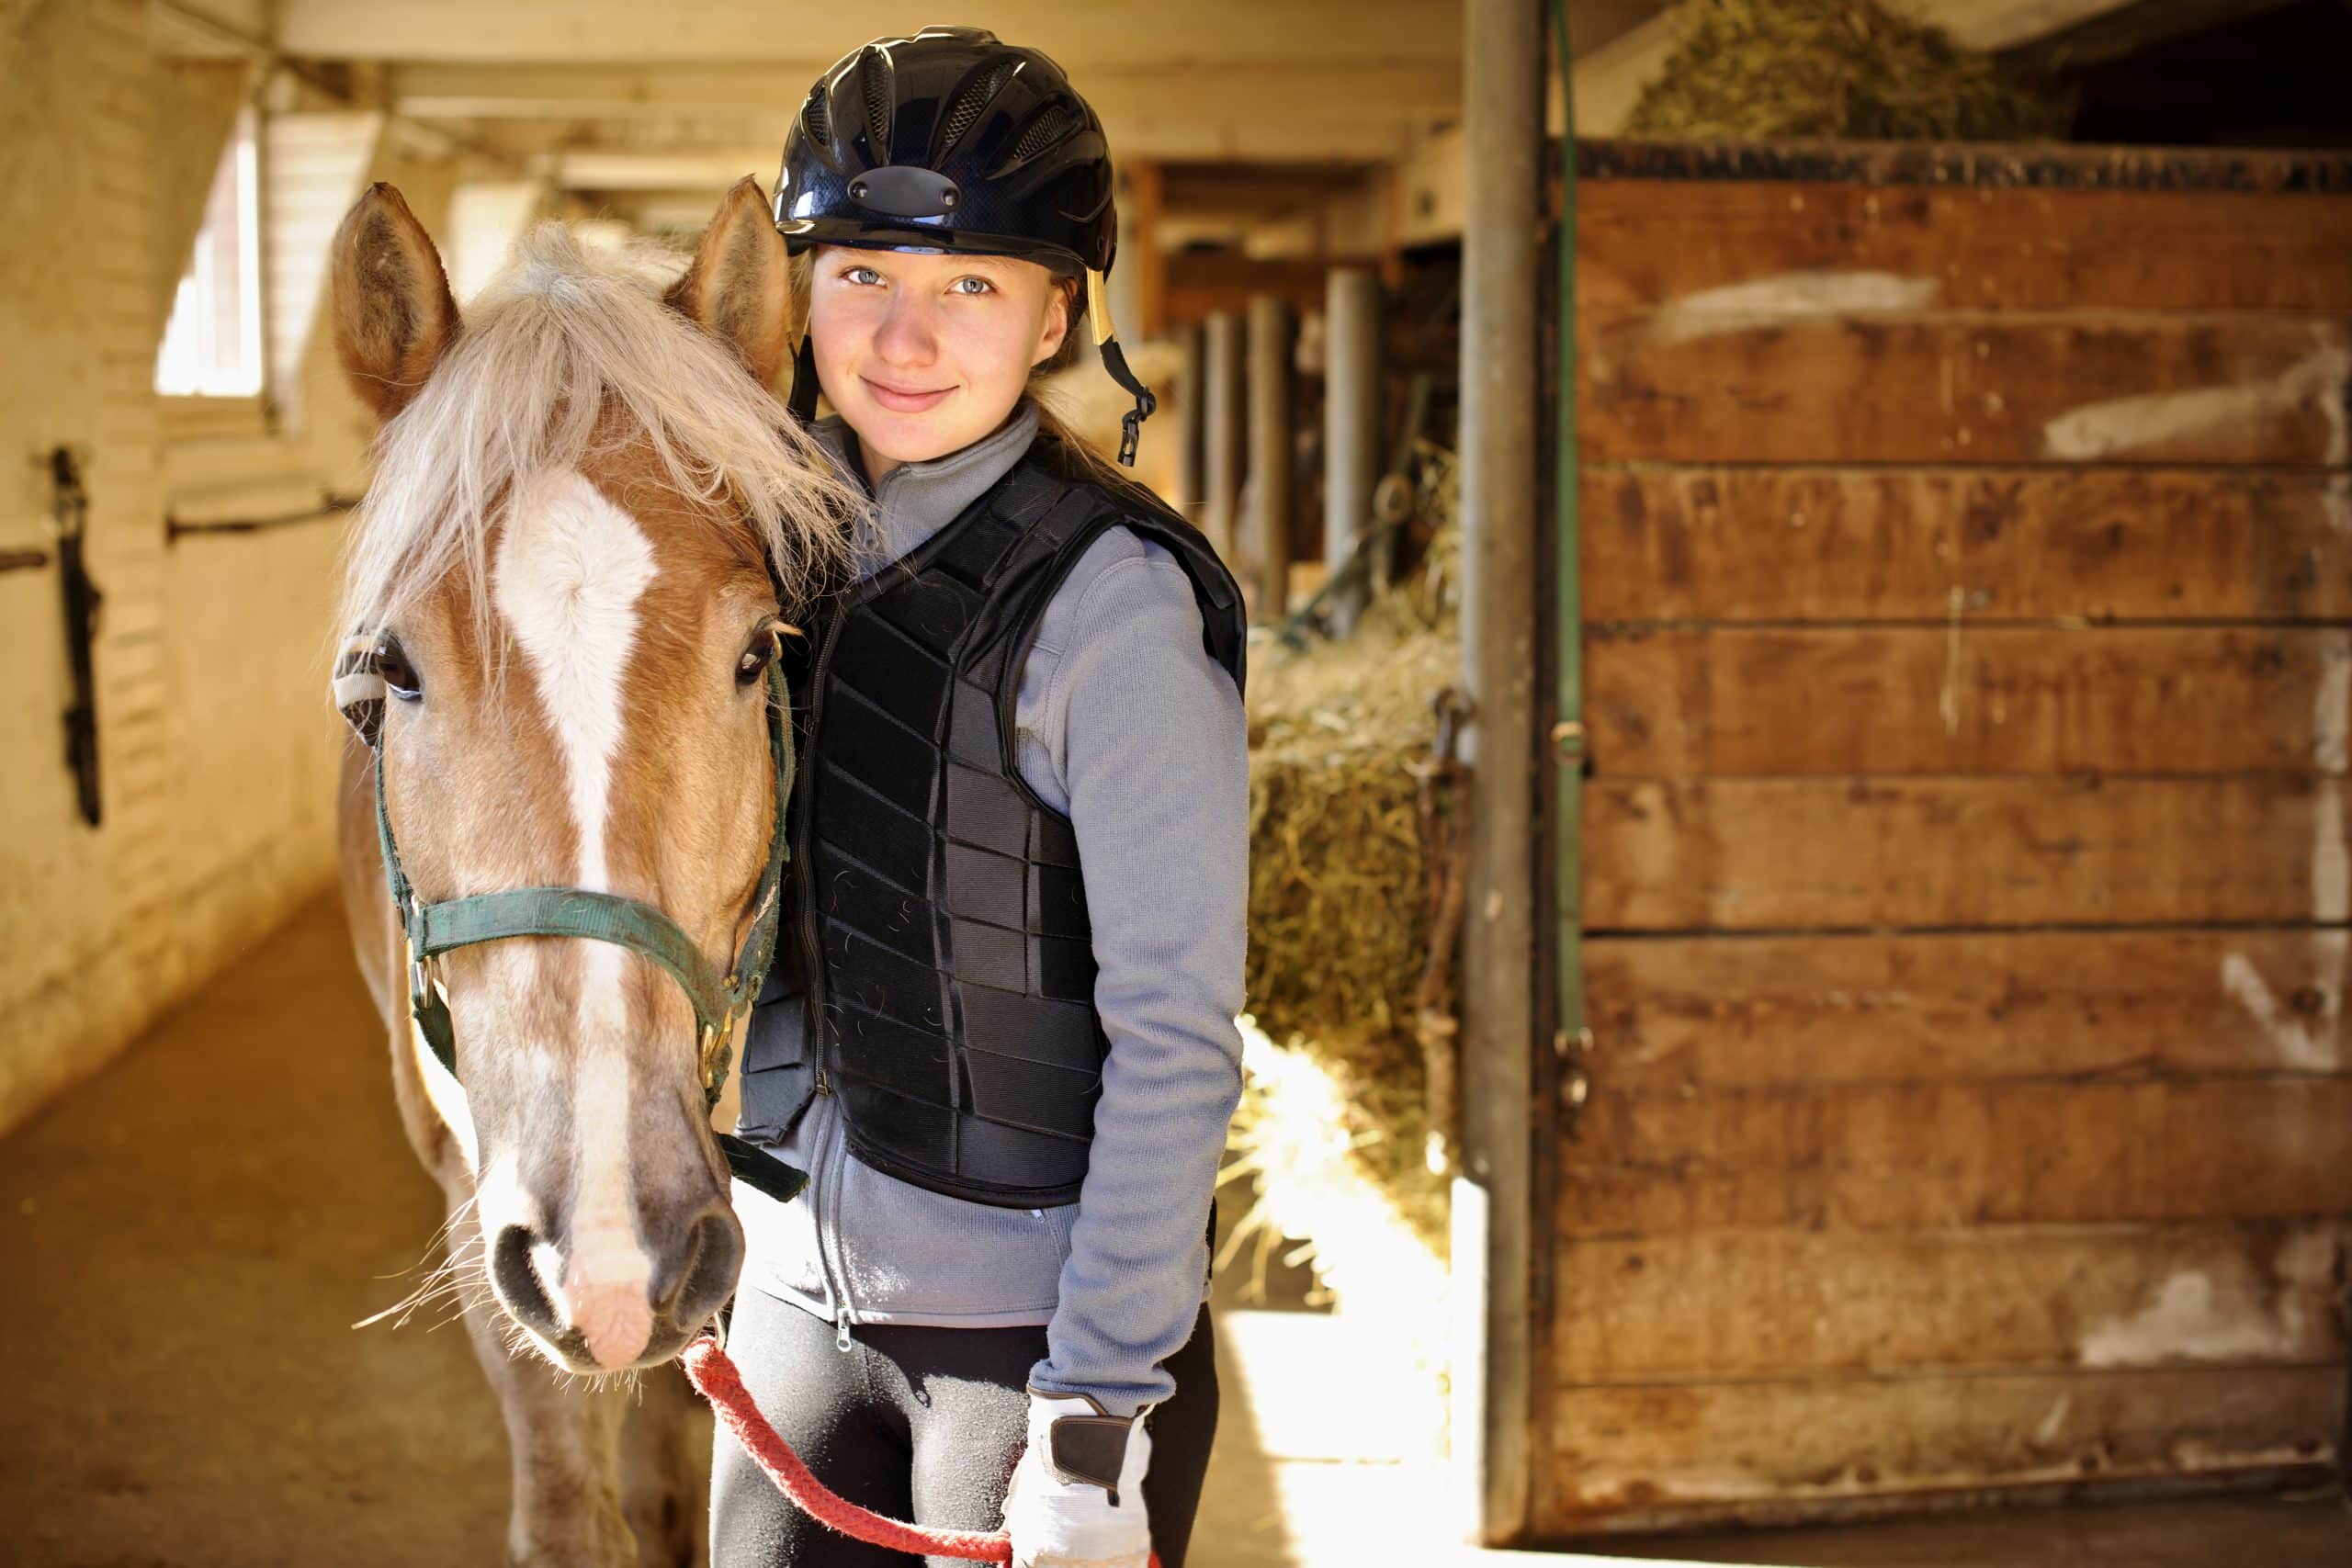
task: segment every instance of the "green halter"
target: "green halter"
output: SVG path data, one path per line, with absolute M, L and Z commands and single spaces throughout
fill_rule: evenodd
M 788 714 L 788 694 L 780 663 L 773 655 L 767 667 L 769 743 L 774 768 L 775 805 L 768 858 L 753 897 L 754 918 L 729 972 L 722 976 L 680 925 L 662 910 L 640 900 L 583 888 L 549 886 L 512 889 L 430 903 L 418 899 L 403 870 L 390 824 L 385 794 L 382 725 L 386 694 L 375 637 L 347 639 L 337 660 L 334 687 L 335 705 L 371 752 L 377 827 L 387 885 L 405 937 L 412 1015 L 420 1034 L 453 1079 L 457 1077 L 453 1021 L 442 979 L 440 956 L 457 948 L 522 936 L 576 938 L 611 942 L 634 952 L 673 976 L 694 1009 L 699 1028 L 699 1066 L 707 1105 L 716 1105 L 730 1065 L 733 1025 L 757 998 L 772 959 L 780 918 L 782 877 L 788 853 L 784 809 L 795 767 Z M 730 1134 L 716 1134 L 718 1145 L 736 1179 L 781 1201 L 799 1194 L 808 1176 Z

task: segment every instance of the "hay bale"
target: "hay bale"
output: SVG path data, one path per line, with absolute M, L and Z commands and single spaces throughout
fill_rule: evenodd
M 1624 127 L 1628 135 L 1693 139 L 1765 140 L 1795 138 L 2014 141 L 2061 139 L 2072 120 L 2072 106 L 2047 85 L 1995 58 L 1957 46 L 1943 30 L 1905 18 L 1870 0 L 1690 0 L 1682 39 L 1638 99 Z
M 1278 1043 L 1306 1054 L 1342 1088 L 1354 1156 L 1430 1246 L 1442 1247 L 1446 1228 L 1443 1183 L 1422 1156 L 1430 1123 L 1422 1049 L 1415 1032 L 1418 995 L 1428 953 L 1429 898 L 1420 791 L 1438 730 L 1432 699 L 1457 676 L 1453 468 L 1449 453 L 1424 448 L 1421 511 L 1436 529 L 1423 569 L 1369 605 L 1352 638 L 1295 652 L 1274 646 L 1257 655 L 1250 683 L 1251 771 L 1249 994 L 1256 1021 Z M 1235 1146 L 1254 1147 L 1248 1127 L 1260 1110 L 1244 1103 Z

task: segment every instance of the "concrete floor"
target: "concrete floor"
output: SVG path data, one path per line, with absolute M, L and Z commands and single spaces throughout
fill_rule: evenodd
M 459 1330 L 348 1326 L 398 1299 L 439 1220 L 437 1196 L 401 1141 L 375 1021 L 352 966 L 336 907 L 322 900 L 171 1016 L 100 1076 L 0 1143 L 0 1256 L 7 1259 L 0 1326 L 6 1398 L 0 1422 L 0 1563 L 33 1568 L 205 1568 L 210 1565 L 492 1563 L 503 1540 L 507 1466 L 498 1415 Z M 1628 1560 L 1896 1568 L 2339 1568 L 2352 1561 L 2352 1532 L 2337 1502 L 2254 1499 L 1987 1515 L 1846 1529 L 1609 1544 L 1617 1557 L 1468 1551 L 1429 1538 L 1428 1467 L 1404 1459 L 1409 1438 L 1378 1418 L 1378 1348 L 1353 1344 L 1347 1322 L 1276 1304 L 1251 1311 L 1219 1303 L 1224 1413 L 1193 1555 L 1196 1568 L 1374 1568 L 1534 1561 L 1566 1565 Z

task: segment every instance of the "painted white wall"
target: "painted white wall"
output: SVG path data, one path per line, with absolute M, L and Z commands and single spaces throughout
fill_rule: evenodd
M 310 412 L 299 435 L 161 416 L 151 381 L 164 304 L 156 279 L 178 273 L 198 214 L 155 188 L 186 174 L 188 118 L 173 112 L 173 83 L 153 53 L 142 0 L 35 6 L 14 28 L 0 66 L 0 332 L 11 344 L 9 374 L 0 378 L 0 550 L 46 547 L 51 490 L 36 459 L 62 442 L 87 451 L 91 570 L 106 596 L 96 652 L 104 824 L 93 830 L 77 816 L 60 722 L 70 689 L 55 568 L 0 573 L 0 1132 L 101 1066 L 153 1019 L 321 891 L 332 876 L 332 784 L 339 726 L 326 703 L 323 652 L 341 525 L 334 520 L 268 532 L 167 541 L 164 519 L 261 513 L 363 485 L 370 423 L 345 390 L 315 327 L 323 246 L 345 203 L 314 184 L 300 224 L 314 232 L 307 307 L 277 302 L 290 389 Z M 342 152 L 334 184 L 355 192 L 363 177 L 394 178 L 428 226 L 442 220 L 453 170 L 401 158 L 368 129 L 378 117 L 345 114 L 335 126 L 306 114 L 306 129 Z

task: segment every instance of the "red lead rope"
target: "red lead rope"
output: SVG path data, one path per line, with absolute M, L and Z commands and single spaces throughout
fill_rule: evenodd
M 713 1407 L 718 1417 L 788 1499 L 825 1526 L 867 1543 L 917 1554 L 930 1553 L 984 1562 L 1011 1563 L 1011 1540 L 1004 1532 L 929 1529 L 885 1517 L 844 1499 L 823 1485 L 759 1411 L 732 1361 L 711 1337 L 697 1337 L 680 1358 L 688 1379 Z M 1151 1568 L 1160 1568 L 1156 1552 L 1150 1559 Z

